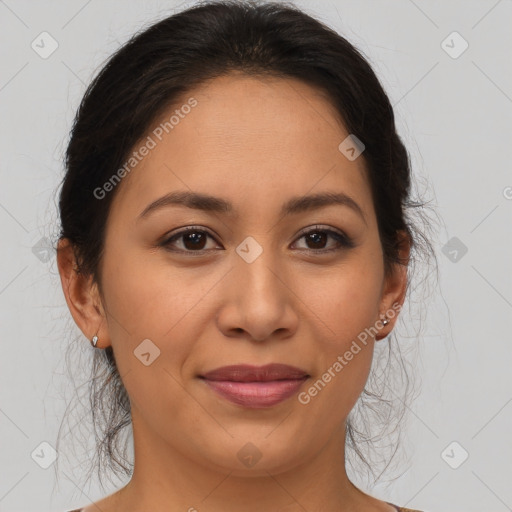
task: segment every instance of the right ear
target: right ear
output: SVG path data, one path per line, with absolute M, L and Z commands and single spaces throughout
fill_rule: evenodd
M 104 348 L 110 344 L 105 314 L 97 284 L 93 282 L 93 275 L 87 276 L 77 271 L 77 263 L 73 246 L 67 238 L 61 238 L 58 243 L 57 252 L 57 261 L 62 287 L 69 310 L 76 324 L 87 338 L 91 340 L 93 336 L 97 335 L 100 341 L 97 348 Z

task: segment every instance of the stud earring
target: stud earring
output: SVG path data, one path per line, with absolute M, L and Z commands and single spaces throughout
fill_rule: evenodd
M 383 326 L 389 325 L 390 321 L 385 315 L 384 319 L 381 319 L 381 322 Z M 379 338 L 376 338 L 376 341 L 379 341 L 385 338 L 383 337 Z

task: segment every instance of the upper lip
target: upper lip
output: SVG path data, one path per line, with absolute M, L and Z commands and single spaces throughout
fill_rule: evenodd
M 243 382 L 266 381 L 284 380 L 301 379 L 309 376 L 306 372 L 296 367 L 284 364 L 273 363 L 262 366 L 242 365 L 234 365 L 221 367 L 208 372 L 199 377 L 214 381 L 230 381 Z

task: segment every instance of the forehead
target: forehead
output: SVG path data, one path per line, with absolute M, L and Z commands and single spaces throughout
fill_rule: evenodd
M 153 148 L 122 181 L 115 202 L 142 210 L 145 204 L 172 190 L 191 190 L 231 198 L 237 211 L 256 205 L 281 205 L 286 196 L 295 196 L 332 189 L 355 196 L 364 209 L 368 209 L 369 191 L 363 157 L 350 162 L 339 150 L 339 145 L 349 134 L 341 121 L 337 112 L 321 91 L 297 80 L 231 74 L 210 81 L 184 95 L 158 119 L 154 122 L 143 140 L 134 150 L 151 138 Z

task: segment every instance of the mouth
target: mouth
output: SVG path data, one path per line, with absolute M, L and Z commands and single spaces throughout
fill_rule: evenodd
M 259 367 L 248 365 L 235 365 L 218 368 L 199 376 L 209 387 L 220 396 L 235 404 L 249 408 L 261 408 L 270 407 L 282 402 L 297 393 L 302 384 L 311 376 L 303 370 L 289 365 L 279 364 L 271 364 Z

